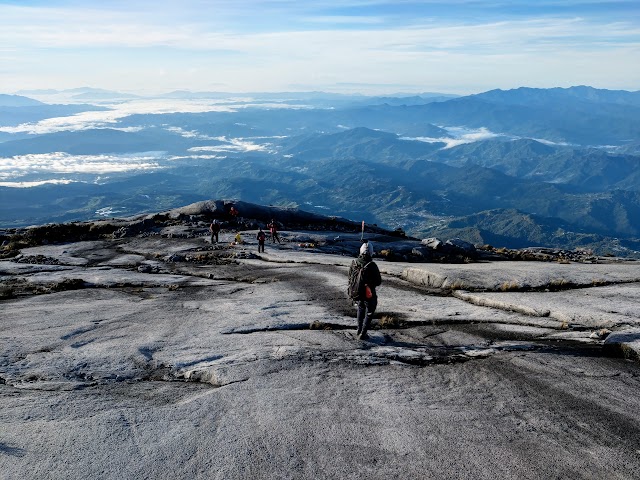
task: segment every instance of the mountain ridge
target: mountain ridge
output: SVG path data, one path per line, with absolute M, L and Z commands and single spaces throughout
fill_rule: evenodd
M 0 107 L 27 107 L 44 105 L 44 103 L 34 99 L 25 96 L 4 94 L 0 94 Z

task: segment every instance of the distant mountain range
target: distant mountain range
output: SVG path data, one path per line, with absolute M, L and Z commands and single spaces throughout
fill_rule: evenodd
M 466 97 L 420 106 L 408 107 L 415 110 L 414 115 L 439 125 L 462 125 L 472 128 L 486 128 L 492 131 L 514 136 L 538 139 L 559 143 L 565 143 L 588 146 L 611 145 L 622 145 L 640 137 L 640 107 L 633 105 L 626 105 L 577 100 L 571 95 L 565 104 L 556 102 L 540 103 L 536 101 L 529 104 L 510 103 L 515 95 L 505 94 L 502 102 L 490 101 L 479 96 Z M 522 97 L 517 95 L 518 103 Z
M 519 105 L 531 107 L 553 107 L 557 109 L 576 109 L 590 104 L 640 106 L 640 91 L 633 92 L 621 90 L 612 90 L 598 89 L 586 86 L 576 86 L 567 88 L 560 88 L 540 89 L 523 87 L 507 91 L 498 89 L 470 96 L 492 103 L 511 105 Z
M 509 208 L 534 213 L 539 217 L 558 217 L 578 231 L 591 231 L 603 235 L 640 236 L 640 184 L 638 180 L 639 158 L 603 154 L 586 150 L 584 157 L 571 149 L 563 170 L 549 172 L 549 177 L 563 175 L 574 183 L 549 182 L 530 175 L 530 170 L 514 171 L 509 176 L 495 168 L 487 168 L 481 164 L 489 158 L 484 152 L 500 147 L 502 155 L 496 154 L 494 158 L 509 158 L 503 153 L 520 152 L 513 155 L 520 158 L 539 147 L 537 164 L 554 164 L 553 158 L 561 156 L 555 148 L 529 141 L 498 142 L 488 141 L 468 145 L 441 151 L 428 143 L 421 150 L 419 143 L 399 140 L 384 133 L 359 130 L 362 142 L 347 148 L 342 140 L 354 137 L 354 131 L 323 137 L 337 148 L 325 150 L 290 149 L 295 155 L 285 160 L 291 170 L 300 164 L 305 164 L 305 173 L 318 179 L 341 175 L 338 169 L 342 169 L 346 178 L 356 178 L 350 193 L 353 198 L 344 198 L 343 205 L 354 203 L 370 204 L 379 217 L 390 223 L 395 219 L 401 224 L 410 225 L 412 231 L 430 232 L 432 219 L 421 220 L 421 212 L 428 212 L 437 217 L 468 215 L 478 211 Z M 459 166 L 444 165 L 441 156 L 446 160 L 464 158 Z M 340 183 L 334 199 L 349 187 Z M 306 138 L 300 144 L 305 147 L 311 142 Z M 389 202 L 401 208 L 388 209 Z M 581 169 L 584 162 L 588 168 Z M 597 189 L 600 184 L 606 188 Z
M 536 180 L 571 187 L 573 191 L 592 192 L 613 189 L 640 190 L 640 172 L 637 155 L 613 153 L 600 149 L 549 145 L 530 139 L 509 140 L 489 140 L 462 145 L 445 150 L 439 150 L 428 159 L 442 162 L 449 165 L 462 167 L 469 164 L 495 169 L 511 176 Z
M 0 142 L 0 156 L 8 157 L 10 156 L 56 152 L 64 152 L 75 155 L 97 155 L 101 154 L 156 151 L 182 152 L 194 144 L 178 134 L 159 129 L 150 129 L 139 132 L 128 132 L 105 128 L 74 131 L 66 131 L 39 135 L 12 141 Z
M 87 101 L 94 101 L 117 100 L 143 98 L 142 96 L 114 91 L 105 89 L 88 87 L 82 87 L 78 88 L 68 89 L 62 90 L 48 89 L 23 90 L 18 92 L 19 94 L 27 96 L 52 96 L 59 95 L 66 96 L 72 99 Z
M 631 255 L 640 251 L 640 92 L 600 90 L 589 87 L 499 90 L 457 98 L 434 94 L 387 97 L 350 96 L 320 92 L 252 94 L 252 103 L 245 106 L 240 98 L 232 99 L 233 110 L 192 113 L 134 113 L 100 127 L 38 135 L 12 134 L 6 127 L 89 110 L 106 110 L 92 105 L 49 105 L 14 96 L 0 96 L 0 156 L 5 165 L 0 172 L 0 182 L 74 181 L 69 184 L 49 184 L 24 188 L 0 187 L 0 226 L 91 218 L 99 211 L 117 211 L 119 215 L 169 208 L 209 198 L 235 198 L 261 204 L 300 205 L 306 209 L 403 229 L 415 235 L 459 236 L 471 241 L 510 247 L 537 246 L 582 247 Z M 64 162 L 73 162 L 73 155 L 105 156 L 105 173 L 73 171 L 71 167 L 35 170 L 15 165 L 14 157 L 65 151 Z M 131 165 L 109 171 L 108 162 L 127 162 L 127 158 L 108 155 L 139 155 L 145 151 L 158 166 L 144 171 Z M 66 93 L 83 98 L 109 98 L 114 92 L 88 89 Z M 171 92 L 164 99 L 212 98 L 216 93 Z M 290 104 L 293 108 L 272 108 L 270 102 Z
M 0 94 L 0 107 L 26 107 L 39 106 L 44 105 L 44 103 L 30 98 L 18 95 L 14 95 Z
M 427 92 L 416 94 L 400 94 L 374 97 L 357 94 L 329 93 L 316 91 L 302 92 L 250 92 L 252 93 L 177 90 L 161 94 L 149 95 L 138 95 L 110 90 L 88 87 L 60 90 L 54 89 L 43 89 L 21 90 L 17 94 L 27 96 L 65 96 L 75 99 L 96 99 L 102 101 L 111 99 L 115 100 L 130 99 L 158 98 L 187 100 L 210 99 L 249 98 L 260 100 L 267 100 L 279 102 L 292 100 L 297 101 L 305 101 L 313 103 L 320 101 L 329 101 L 340 103 L 350 103 L 362 105 L 376 105 L 380 104 L 399 105 L 416 105 L 430 103 L 436 101 L 443 101 L 458 97 L 458 95 Z

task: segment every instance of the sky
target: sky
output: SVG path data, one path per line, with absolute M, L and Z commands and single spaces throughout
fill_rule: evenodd
M 611 89 L 640 90 L 640 1 L 606 1 L 584 0 L 491 1 L 451 0 L 442 1 L 310 0 L 19 0 L 0 0 L 0 94 L 33 89 L 66 89 L 85 86 L 135 93 L 149 94 L 179 90 L 233 92 L 318 91 L 347 93 L 382 94 L 434 92 L 468 95 L 496 88 L 509 89 L 523 86 L 543 88 L 582 85 Z

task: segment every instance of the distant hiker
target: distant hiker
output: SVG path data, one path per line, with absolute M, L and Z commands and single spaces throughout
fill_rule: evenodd
M 266 236 L 265 232 L 261 229 L 261 226 L 257 235 L 258 245 L 258 253 L 262 252 L 263 253 L 264 253 Z
M 233 243 L 235 245 L 239 245 L 244 243 L 241 236 L 241 233 L 238 231 L 235 236 L 235 239 Z
M 373 315 L 377 306 L 377 300 L 376 287 L 381 284 L 381 275 L 378 266 L 372 259 L 373 251 L 373 247 L 371 242 L 364 242 L 361 247 L 359 256 L 352 263 L 349 272 L 348 296 L 357 302 L 357 319 L 358 323 L 357 334 L 360 339 L 365 340 L 369 338 L 367 332 L 371 324 Z
M 214 221 L 210 224 L 209 229 L 211 233 L 211 243 L 213 244 L 218 242 L 219 240 L 220 224 L 216 221 L 218 220 L 212 220 Z
M 232 205 L 229 211 L 230 216 L 231 214 L 232 221 L 233 223 L 238 224 L 238 218 L 239 212 L 234 205 Z
M 274 219 L 272 219 L 270 223 L 266 226 L 270 229 L 272 243 L 275 243 L 276 241 L 280 244 L 282 244 L 278 235 L 278 232 L 276 223 Z

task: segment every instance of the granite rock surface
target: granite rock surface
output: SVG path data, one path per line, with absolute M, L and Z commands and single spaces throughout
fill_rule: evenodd
M 346 273 L 360 240 L 355 232 L 282 230 L 283 245 L 267 243 L 266 253 L 257 253 L 256 230 L 242 231 L 243 245 L 231 245 L 236 231 L 224 229 L 218 245 L 212 245 L 201 224 L 163 234 L 136 234 L 23 248 L 18 256 L 0 261 L 0 452 L 3 479 L 88 478 L 518 478 L 634 478 L 640 470 L 640 366 L 638 362 L 640 318 L 640 262 L 598 264 L 500 261 L 453 264 L 391 262 L 376 258 L 384 278 L 370 341 L 355 339 L 355 308 L 346 298 Z M 411 240 L 371 234 L 378 252 Z

